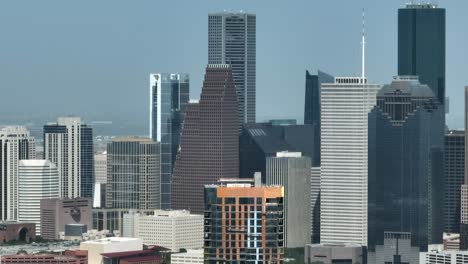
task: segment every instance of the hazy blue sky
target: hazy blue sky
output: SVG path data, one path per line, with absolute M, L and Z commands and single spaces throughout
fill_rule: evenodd
M 167 1 L 146 0 L 130 1 L 105 0 L 73 1 L 53 0 L 31 1 L 0 1 L 0 118 L 7 116 L 41 118 L 47 117 L 52 120 L 59 115 L 73 114 L 82 116 L 89 121 L 118 119 L 131 120 L 147 125 L 148 116 L 149 72 L 188 72 L 191 78 L 191 97 L 198 98 L 207 60 L 207 13 L 223 10 L 235 11 L 240 9 L 257 14 L 257 121 L 272 117 L 303 119 L 305 70 L 315 71 L 320 69 L 337 76 L 347 76 L 360 74 L 360 50 L 361 10 L 366 8 L 367 32 L 367 76 L 372 82 L 387 84 L 397 72 L 397 9 L 405 4 L 403 0 L 307 0 L 299 1 L 205 0 Z M 463 87 L 468 84 L 468 1 L 449 0 L 438 3 L 447 9 L 447 93 L 451 101 L 451 113 L 446 120 L 451 128 L 463 128 Z

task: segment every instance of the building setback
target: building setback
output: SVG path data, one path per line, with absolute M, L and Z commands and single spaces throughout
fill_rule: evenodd
M 160 205 L 160 178 L 159 155 L 159 143 L 155 142 L 148 138 L 133 137 L 114 138 L 107 146 L 107 151 L 108 177 L 106 187 L 106 207 L 110 208 L 129 209 L 158 209 Z
M 161 176 L 161 196 L 160 200 L 162 209 L 170 209 L 170 202 L 171 180 L 172 175 L 177 152 L 179 148 L 181 130 L 185 117 L 186 108 L 189 100 L 189 75 L 180 73 L 169 74 L 167 73 L 159 73 L 155 74 L 150 74 L 150 137 L 161 145 L 161 156 L 160 160 Z
M 19 187 L 18 170 L 18 165 L 20 160 L 33 159 L 35 158 L 35 141 L 26 128 L 22 127 L 5 127 L 0 130 L 0 189 L 2 190 L 0 193 L 0 221 L 11 220 L 17 220 L 18 214 L 18 191 Z
M 368 214 L 367 209 L 368 187 L 368 164 L 367 160 L 368 148 L 368 115 L 376 101 L 376 95 L 380 86 L 373 84 L 368 84 L 367 79 L 359 77 L 336 77 L 334 83 L 322 84 L 321 89 L 321 177 L 320 210 L 320 242 L 326 244 L 354 244 L 367 245 L 367 234 Z
M 242 12 L 233 13 L 225 12 L 209 14 L 208 19 L 208 64 L 229 64 L 232 68 L 232 72 L 238 97 L 238 102 L 239 110 L 238 112 L 241 123 L 255 123 L 256 116 L 256 15 Z
M 377 96 L 377 104 L 369 115 L 369 250 L 372 251 L 378 245 L 384 245 L 384 232 L 408 232 L 411 237 L 411 246 L 419 247 L 421 251 L 427 251 L 428 244 L 438 244 L 442 243 L 443 221 L 443 192 L 444 176 L 443 167 L 444 127 L 439 125 L 444 111 L 429 86 L 420 84 L 417 77 L 407 76 L 395 77 L 390 85 L 385 85 L 379 92 Z
M 66 224 L 82 224 L 86 225 L 88 230 L 92 229 L 92 202 L 91 198 L 62 198 L 60 199 L 42 199 L 40 202 L 41 235 L 41 237 L 50 240 L 54 240 L 59 239 L 60 232 L 64 232 Z
M 465 132 L 457 130 L 449 130 L 445 135 L 444 164 L 444 232 L 459 233 L 460 227 L 460 217 L 461 209 L 460 205 L 461 197 L 461 187 L 464 183 L 465 153 Z
M 36 235 L 41 235 L 41 230 L 40 203 L 41 199 L 50 199 L 59 198 L 59 173 L 57 168 L 54 164 L 47 160 L 23 160 L 19 162 L 19 194 L 18 221 L 23 222 L 31 222 L 36 223 Z
M 276 156 L 267 158 L 267 165 L 266 186 L 284 186 L 284 248 L 298 248 L 310 243 L 311 239 L 311 223 L 310 219 L 311 213 L 310 199 L 311 161 L 309 157 L 302 157 L 301 152 L 278 152 Z
M 83 123 L 80 117 L 59 117 L 56 123 L 50 124 L 44 126 L 44 151 L 45 159 L 49 160 L 57 166 L 60 176 L 60 196 L 69 198 L 82 197 L 93 197 L 94 171 L 93 135 L 92 128 Z
M 205 263 L 235 263 L 245 261 L 268 263 L 282 263 L 284 255 L 284 188 L 280 186 L 254 186 L 252 180 L 239 181 L 235 179 L 223 179 L 216 185 L 206 185 L 205 190 L 205 213 L 204 217 L 205 233 L 204 237 Z
M 321 116 L 320 111 L 320 95 L 321 87 L 322 83 L 333 83 L 335 78 L 319 70 L 316 75 L 312 75 L 306 70 L 305 97 L 304 124 L 312 125 L 314 128 L 313 140 L 315 148 L 312 162 L 313 166 L 320 166 L 320 120 Z
M 203 214 L 203 185 L 216 183 L 222 177 L 239 177 L 239 126 L 237 100 L 230 65 L 207 65 L 206 72 L 199 103 L 190 103 L 187 109 L 186 117 L 181 136 L 180 149 L 177 155 L 173 177 L 171 197 L 172 209 L 186 209 L 195 214 Z

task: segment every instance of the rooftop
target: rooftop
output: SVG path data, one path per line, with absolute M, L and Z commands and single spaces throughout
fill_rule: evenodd
M 125 242 L 142 242 L 142 240 L 137 238 L 119 237 L 107 237 L 109 238 L 104 238 L 96 240 L 82 242 L 82 244 L 109 244 Z
M 145 137 L 133 136 L 128 136 L 126 137 L 121 137 L 113 138 L 112 141 L 115 142 L 142 142 L 147 143 L 154 142 L 149 138 Z

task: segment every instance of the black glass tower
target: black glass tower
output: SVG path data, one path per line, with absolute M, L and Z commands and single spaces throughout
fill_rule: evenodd
M 324 72 L 318 71 L 317 75 L 311 75 L 307 70 L 306 72 L 305 97 L 304 124 L 314 126 L 314 135 L 313 140 L 315 148 L 312 163 L 315 166 L 320 166 L 320 120 L 321 116 L 320 107 L 321 109 L 320 100 L 320 88 L 322 83 L 334 83 L 334 77 Z
M 411 246 L 419 247 L 421 251 L 427 251 L 428 244 L 442 243 L 443 217 L 443 165 L 444 129 L 442 120 L 444 113 L 444 109 L 428 86 L 419 83 L 417 77 L 396 77 L 390 85 L 385 85 L 379 92 L 377 96 L 377 103 L 369 115 L 369 150 L 368 154 L 369 170 L 369 180 L 368 184 L 369 196 L 369 221 L 368 244 L 370 252 L 374 250 L 376 245 L 384 245 L 384 232 L 411 232 Z
M 398 14 L 398 74 L 418 76 L 421 83 L 429 86 L 440 103 L 444 105 L 445 97 L 445 9 L 439 8 L 435 5 L 429 4 L 409 4 L 404 8 L 399 9 Z
M 89 126 L 83 124 L 81 127 L 81 135 L 80 133 L 81 141 L 81 146 L 80 150 L 81 154 L 81 161 L 80 165 L 81 173 L 81 197 L 88 197 L 93 198 L 93 186 L 95 182 L 94 159 L 93 134 L 93 129 Z

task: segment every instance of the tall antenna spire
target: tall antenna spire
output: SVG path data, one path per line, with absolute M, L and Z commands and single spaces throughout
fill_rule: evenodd
M 365 79 L 365 42 L 365 11 L 363 7 L 362 14 L 362 39 L 361 43 L 362 47 L 362 82 L 364 85 Z

